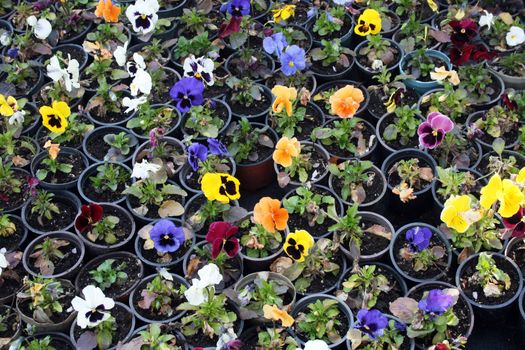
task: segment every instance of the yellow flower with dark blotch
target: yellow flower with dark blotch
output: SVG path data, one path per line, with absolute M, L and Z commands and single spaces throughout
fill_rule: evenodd
M 489 209 L 495 202 L 499 201 L 499 207 L 498 212 L 502 217 L 507 218 L 511 217 L 519 211 L 521 203 L 525 197 L 523 193 L 520 190 L 518 186 L 508 179 L 502 180 L 500 176 L 497 174 L 491 177 L 487 185 L 481 189 L 480 205 L 485 209 Z
M 44 106 L 40 107 L 39 111 L 42 116 L 42 123 L 46 128 L 52 132 L 59 134 L 64 132 L 68 126 L 68 117 L 72 114 L 69 107 L 66 102 L 57 101 L 53 101 L 51 106 Z
M 366 9 L 359 17 L 357 23 L 354 30 L 356 34 L 361 36 L 374 35 L 378 34 L 381 30 L 381 18 L 379 12 L 375 10 L 371 9 Z
M 307 231 L 303 230 L 298 230 L 293 233 L 289 233 L 284 244 L 283 248 L 286 254 L 291 257 L 294 261 L 300 262 L 304 261 L 306 256 L 309 254 L 309 250 L 313 247 L 314 243 L 314 239 Z
M 269 320 L 277 321 L 281 321 L 283 327 L 289 327 L 293 325 L 294 321 L 295 321 L 293 317 L 291 316 L 284 310 L 279 309 L 277 306 L 264 305 L 263 308 L 264 317 Z
M 272 89 L 272 93 L 275 97 L 272 107 L 273 113 L 281 113 L 284 107 L 286 111 L 288 116 L 293 116 L 293 107 L 292 103 L 297 97 L 297 91 L 294 87 L 289 88 L 285 86 L 277 85 Z
M 239 189 L 240 183 L 238 179 L 226 173 L 206 173 L 201 180 L 201 190 L 209 201 L 216 200 L 224 204 L 228 203 L 232 200 L 236 200 L 240 198 L 240 194 Z
M 11 96 L 7 96 L 7 100 L 4 95 L 0 94 L 0 115 L 4 116 L 5 117 L 10 117 L 17 111 L 18 107 L 17 102 L 15 98 Z
M 295 12 L 296 5 L 285 5 L 282 7 L 277 9 L 273 9 L 272 11 L 274 20 L 276 23 L 280 23 L 281 21 L 286 20 L 291 17 L 294 16 Z

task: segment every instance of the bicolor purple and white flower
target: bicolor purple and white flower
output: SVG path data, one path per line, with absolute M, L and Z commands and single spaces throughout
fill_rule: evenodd
M 72 300 L 73 309 L 78 312 L 77 317 L 77 325 L 84 330 L 87 327 L 91 328 L 96 326 L 110 317 L 110 313 L 108 311 L 112 309 L 115 305 L 114 300 L 106 297 L 101 289 L 92 285 L 88 285 L 81 291 L 84 296 L 84 299 L 77 296 Z
M 194 55 L 190 55 L 185 59 L 183 64 L 184 74 L 185 77 L 193 77 L 200 80 L 208 86 L 212 86 L 214 83 L 214 78 L 213 74 L 214 68 L 214 63 L 211 59 L 203 57 L 196 58 Z
M 160 10 L 160 6 L 157 0 L 137 0 L 134 4 L 129 6 L 126 10 L 126 15 L 129 21 L 132 25 L 134 32 L 142 34 L 147 34 L 153 31 L 155 28 L 158 18 L 157 12 Z
M 419 136 L 420 145 L 430 149 L 434 149 L 441 144 L 444 138 L 446 133 L 450 132 L 454 127 L 454 123 L 446 116 L 438 112 L 432 112 L 427 116 L 427 120 L 419 125 L 417 132 Z

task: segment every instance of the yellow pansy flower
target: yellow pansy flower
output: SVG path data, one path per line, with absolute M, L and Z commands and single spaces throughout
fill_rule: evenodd
M 281 21 L 286 20 L 291 17 L 294 16 L 295 12 L 296 5 L 284 5 L 283 7 L 276 9 L 272 10 L 274 20 L 276 23 L 280 23 Z
M 206 173 L 201 180 L 201 190 L 209 201 L 216 200 L 224 204 L 228 203 L 232 200 L 236 200 L 240 198 L 240 194 L 239 189 L 240 183 L 238 179 L 226 173 Z
M 521 169 L 516 177 L 516 182 L 520 183 L 521 184 L 525 183 L 525 167 Z
M 512 216 L 519 210 L 521 203 L 525 198 L 524 194 L 520 191 L 519 187 L 510 180 L 506 179 L 502 180 L 500 176 L 497 174 L 492 176 L 487 185 L 482 188 L 481 191 L 480 203 L 483 208 L 488 209 L 496 202 L 499 201 L 499 207 L 498 212 L 502 217 L 507 218 Z
M 293 233 L 289 233 L 283 246 L 285 253 L 289 256 L 294 260 L 298 262 L 304 261 L 306 256 L 309 254 L 309 250 L 313 247 L 314 243 L 314 239 L 307 231 L 303 230 L 298 230 Z
M 70 109 L 66 102 L 57 101 L 53 101 L 51 106 L 44 106 L 40 107 L 39 111 L 42 116 L 42 123 L 46 128 L 52 132 L 60 134 L 64 132 L 68 126 L 68 118 L 71 114 Z
M 381 30 L 381 22 L 382 24 L 381 18 L 379 12 L 373 9 L 366 9 L 359 17 L 356 25 L 354 31 L 358 35 L 363 36 L 379 34 Z
M 471 210 L 471 198 L 467 195 L 462 195 L 460 196 L 451 196 L 444 204 L 444 209 L 442 210 L 440 218 L 448 227 L 453 229 L 460 233 L 464 233 L 469 227 L 472 222 L 468 222 L 466 214 Z
M 15 98 L 11 96 L 7 96 L 7 100 L 4 95 L 0 94 L 0 115 L 4 116 L 5 117 L 9 117 L 13 115 L 17 110 L 18 106 L 17 102 Z
M 439 8 L 439 7 L 434 0 L 427 0 L 428 7 L 429 6 L 432 10 L 434 12 L 438 12 Z
M 264 317 L 269 320 L 280 321 L 281 321 L 283 327 L 288 327 L 292 326 L 295 320 L 284 310 L 279 309 L 277 306 L 264 305 L 263 307 Z
M 292 103 L 297 97 L 297 91 L 294 87 L 289 88 L 281 85 L 277 85 L 272 89 L 272 93 L 275 97 L 272 107 L 273 112 L 278 113 L 282 112 L 283 108 L 286 110 L 288 116 L 292 116 L 293 112 L 293 107 Z

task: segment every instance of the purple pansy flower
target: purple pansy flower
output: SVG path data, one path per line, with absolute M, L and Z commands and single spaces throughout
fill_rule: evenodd
M 420 310 L 424 311 L 426 313 L 431 313 L 435 314 L 440 315 L 446 312 L 449 308 L 453 306 L 454 302 L 454 297 L 445 293 L 441 290 L 437 289 L 432 289 L 434 290 L 430 290 L 426 298 L 419 301 L 418 305 Z
M 177 251 L 181 247 L 185 240 L 185 236 L 184 231 L 181 227 L 177 227 L 172 221 L 166 219 L 162 219 L 155 223 L 150 232 L 150 238 L 154 243 L 154 247 L 158 252 L 163 253 L 171 253 Z
M 306 66 L 305 55 L 305 51 L 301 48 L 296 45 L 289 46 L 287 49 L 281 56 L 280 63 L 281 61 L 281 70 L 284 75 L 289 76 L 294 74 L 298 71 L 304 70 Z
M 317 15 L 318 13 L 318 8 L 314 6 L 310 8 L 307 12 L 307 18 L 309 19 Z
M 419 125 L 417 132 L 418 132 L 420 144 L 426 148 L 433 149 L 440 145 L 443 140 L 446 133 L 450 131 L 454 128 L 454 123 L 446 116 L 438 112 L 431 112 L 428 116 L 426 121 Z
M 227 4 L 227 9 L 228 13 L 234 17 L 242 17 L 248 15 L 250 12 L 250 0 L 232 0 Z
M 361 309 L 357 315 L 357 321 L 354 327 L 362 332 L 366 333 L 370 339 L 374 340 L 378 337 L 382 336 L 384 331 L 388 324 L 388 319 L 378 310 L 373 309 L 369 310 L 365 309 Z
M 431 237 L 432 237 L 432 232 L 429 228 L 425 227 L 416 226 L 406 232 L 405 238 L 409 243 L 412 251 L 419 252 L 425 249 L 429 246 Z
M 277 32 L 263 39 L 263 47 L 266 52 L 271 55 L 275 53 L 278 57 L 280 57 L 284 48 L 288 45 L 286 38 L 282 32 Z
M 17 58 L 19 53 L 19 49 L 17 48 L 10 48 L 7 50 L 7 54 L 10 58 L 14 59 Z
M 218 140 L 213 138 L 208 138 L 207 140 L 209 151 L 214 155 L 221 156 L 225 156 L 229 155 L 229 153 L 225 145 Z
M 192 143 L 188 148 L 188 162 L 194 171 L 197 171 L 199 168 L 199 160 L 204 162 L 207 158 L 208 153 L 208 149 L 203 145 L 199 143 Z
M 203 96 L 204 86 L 201 81 L 195 78 L 191 77 L 186 77 L 178 81 L 170 90 L 170 95 L 175 102 L 178 109 L 181 113 L 186 113 L 193 106 L 197 106 L 202 104 L 204 99 Z

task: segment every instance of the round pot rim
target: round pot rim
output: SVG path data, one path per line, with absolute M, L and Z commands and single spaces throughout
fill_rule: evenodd
M 74 187 L 78 182 L 82 174 L 82 172 L 76 179 L 63 183 L 52 183 L 44 181 L 45 180 L 39 181 L 42 185 L 52 189 L 56 186 L 56 188 L 67 188 Z M 75 154 L 80 155 L 84 167 L 83 171 L 89 167 L 89 161 L 85 154 L 79 150 L 75 148 L 67 147 L 62 147 L 59 151 L 63 154 Z M 47 155 L 49 153 L 44 150 L 34 156 L 30 164 L 31 174 L 34 177 L 36 177 L 36 169 L 41 163 Z
M 359 261 L 359 267 L 374 265 L 382 268 L 388 271 L 394 275 L 396 280 L 399 284 L 404 296 L 407 293 L 408 289 L 407 285 L 404 279 L 394 268 L 387 264 L 383 262 L 375 261 Z M 344 272 L 337 286 L 337 290 L 340 290 L 344 281 L 345 277 L 350 276 L 354 267 L 350 266 Z
M 425 50 L 425 54 L 430 57 L 440 59 L 446 65 L 449 70 L 452 68 L 452 64 L 449 59 L 447 55 L 440 51 L 436 49 L 431 48 Z M 407 64 L 409 59 L 417 53 L 414 50 L 405 54 L 400 61 L 399 66 L 399 70 L 401 75 L 406 75 L 405 69 L 405 65 Z M 433 87 L 437 85 L 437 81 L 423 81 L 416 79 L 406 79 L 415 82 L 419 85 L 424 88 L 429 88 Z
M 428 154 L 425 148 L 421 149 L 419 146 L 409 147 L 404 147 L 399 149 L 395 149 L 391 147 L 383 137 L 380 130 L 381 130 L 382 125 L 385 121 L 385 120 L 391 116 L 395 116 L 395 112 L 387 112 L 381 116 L 378 120 L 375 129 L 375 134 L 377 139 L 377 143 L 381 144 L 382 147 L 392 154 L 393 154 L 399 151 L 406 150 L 417 150 Z M 417 113 L 416 116 L 421 122 L 425 122 L 425 118 L 419 113 Z M 412 137 L 417 137 L 417 133 Z
M 482 110 L 471 113 L 468 116 L 465 124 L 468 125 L 472 124 L 474 122 L 473 118 L 477 118 L 476 121 L 484 118 L 486 114 L 490 109 L 489 107 L 489 110 Z M 484 148 L 492 150 L 492 144 L 490 144 L 480 139 L 482 138 L 476 138 L 475 137 L 474 142 L 479 144 Z M 505 145 L 504 148 L 506 150 L 513 150 L 518 143 L 519 143 L 519 137 L 517 137 L 516 140 L 510 143 Z
M 267 124 L 262 123 L 258 122 L 253 122 L 249 121 L 250 125 L 255 125 L 258 127 L 265 127 L 267 128 L 265 132 L 267 132 L 273 136 L 274 138 L 273 142 L 277 143 L 279 139 L 279 137 L 277 133 L 272 127 Z M 267 157 L 261 160 L 256 161 L 256 162 L 245 164 L 239 163 L 235 163 L 236 167 L 243 168 L 247 168 L 253 166 L 257 166 L 262 164 L 268 161 L 273 158 L 273 153 L 270 153 Z
M 120 132 L 124 132 L 128 135 L 135 136 L 127 129 L 121 126 L 115 125 L 102 125 L 97 127 L 96 127 L 84 136 L 82 143 L 82 149 L 87 158 L 94 163 L 105 162 L 102 158 L 102 160 L 96 158 L 88 151 L 87 146 L 87 141 L 91 138 L 89 137 L 94 137 L 101 134 L 107 135 L 112 132 L 104 133 L 114 128 Z M 124 164 L 129 162 L 133 156 L 134 151 L 135 150 L 138 145 L 138 141 L 137 144 L 131 148 L 133 151 L 128 154 L 126 158 L 117 162 Z
M 381 39 L 389 41 L 392 45 L 393 43 L 399 51 L 399 55 L 400 55 L 399 59 L 396 64 L 395 64 L 390 67 L 386 68 L 388 72 L 389 71 L 392 71 L 399 67 L 401 62 L 405 56 L 405 52 L 403 48 L 394 40 L 389 38 L 384 37 Z M 381 72 L 374 72 L 370 70 L 370 68 L 365 66 L 361 64 L 357 58 L 358 54 L 360 48 L 366 45 L 369 41 L 370 40 L 366 39 L 361 42 L 355 47 L 354 52 L 356 52 L 356 55 L 355 62 L 357 66 L 368 74 L 373 75 Z M 395 32 L 394 35 L 395 37 Z
M 127 166 L 124 162 L 112 161 L 100 161 L 90 165 L 86 167 L 80 175 L 77 182 L 77 190 L 81 198 L 85 201 L 91 203 L 93 202 L 98 203 L 98 202 L 92 199 L 87 196 L 83 189 L 83 184 L 89 180 L 88 175 L 93 175 L 93 173 L 97 171 L 96 168 L 101 165 L 112 164 L 123 168 L 128 171 L 130 176 L 128 180 L 131 180 L 132 169 Z M 115 204 L 122 203 L 125 199 L 127 195 L 122 195 L 119 199 L 113 202 L 103 202 L 106 203 L 111 203 Z

